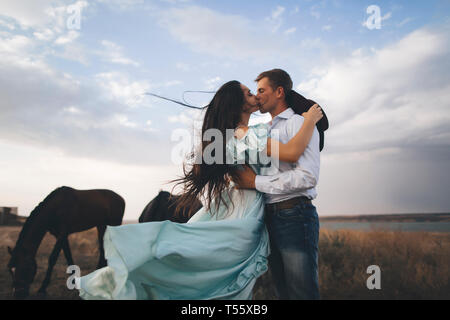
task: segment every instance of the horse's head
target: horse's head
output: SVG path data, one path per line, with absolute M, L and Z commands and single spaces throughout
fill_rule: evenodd
M 29 294 L 29 290 L 30 286 L 33 281 L 36 274 L 37 269 L 37 265 L 35 259 L 30 255 L 28 255 L 24 252 L 13 250 L 8 246 L 8 251 L 11 256 L 11 258 L 8 264 L 8 268 L 11 275 L 12 279 L 13 294 L 15 299 L 25 299 Z
M 170 220 L 174 222 L 180 223 L 184 223 L 188 221 L 190 217 L 187 216 L 188 208 L 185 208 L 180 215 L 175 215 L 175 211 L 180 195 L 173 195 L 166 191 L 161 190 L 157 196 L 150 202 L 147 205 L 139 218 L 139 223 L 154 221 L 159 221 Z M 197 212 L 202 206 L 202 203 L 198 200 L 192 205 L 194 206 L 193 213 Z

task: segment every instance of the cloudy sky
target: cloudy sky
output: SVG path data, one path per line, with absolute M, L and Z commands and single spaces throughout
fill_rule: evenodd
M 107 0 L 76 1 L 50 0 L 1 0 L 0 6 L 0 206 L 18 206 L 20 215 L 26 215 L 50 192 L 63 184 L 81 189 L 108 188 L 120 193 L 127 202 L 125 219 L 136 219 L 149 201 L 162 189 L 169 190 L 167 181 L 181 175 L 181 164 L 176 159 L 180 144 L 180 130 L 191 130 L 194 120 L 202 118 L 197 112 L 142 94 L 151 92 L 198 105 L 206 104 L 212 95 L 185 92 L 195 90 L 212 91 L 228 80 L 237 79 L 255 91 L 254 79 L 262 71 L 278 67 L 289 71 L 297 91 L 321 104 L 327 113 L 330 123 L 321 157 L 321 172 L 316 203 L 320 215 L 425 212 L 448 212 L 450 208 L 450 25 L 448 1 L 379 1 L 307 0 L 285 1 Z M 255 116 L 251 121 L 268 121 L 267 117 Z

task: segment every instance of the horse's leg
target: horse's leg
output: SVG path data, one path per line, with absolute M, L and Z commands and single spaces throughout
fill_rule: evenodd
M 62 243 L 62 248 L 66 259 L 69 266 L 74 265 L 73 259 L 71 253 L 70 244 L 69 246 L 68 236 L 67 236 L 63 238 Z
M 39 294 L 44 294 L 46 293 L 46 289 L 50 281 L 52 271 L 55 264 L 58 258 L 60 251 L 62 247 L 62 240 L 58 239 L 49 258 L 48 263 L 48 268 L 45 279 L 44 280 L 42 284 L 40 289 L 38 291 Z
M 98 231 L 99 252 L 99 261 L 96 269 L 101 268 L 107 265 L 105 257 L 104 249 L 103 238 L 106 229 L 106 225 L 102 225 L 97 227 Z

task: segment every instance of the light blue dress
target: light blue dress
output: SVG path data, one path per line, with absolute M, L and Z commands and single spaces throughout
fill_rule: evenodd
M 230 208 L 228 212 L 223 204 L 215 211 L 213 203 L 209 212 L 204 207 L 194 214 L 186 224 L 175 223 L 170 221 L 154 222 L 107 227 L 104 237 L 105 256 L 109 265 L 80 278 L 80 298 L 88 299 L 252 299 L 252 290 L 257 278 L 267 271 L 267 258 L 270 252 L 268 235 L 264 222 L 264 203 L 263 194 L 254 190 L 238 190 L 230 187 L 230 196 L 226 192 L 224 196 Z M 266 123 L 250 126 L 245 136 L 240 140 L 234 137 L 229 140 L 226 147 L 234 162 L 239 164 L 246 160 L 258 175 L 265 164 L 258 163 L 258 155 L 266 146 L 268 130 Z M 234 201 L 234 207 L 230 204 L 230 198 Z

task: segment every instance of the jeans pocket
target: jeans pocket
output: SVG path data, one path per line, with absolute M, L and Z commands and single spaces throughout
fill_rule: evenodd
M 318 214 L 317 216 L 316 208 L 313 204 L 309 203 L 299 203 L 301 204 L 297 204 L 293 209 L 294 209 L 300 212 L 301 214 L 305 219 L 306 220 L 312 222 L 317 222 L 318 220 Z
M 277 212 L 277 217 L 284 220 L 292 220 L 306 222 L 307 220 L 303 214 L 302 213 L 302 209 L 296 206 L 295 207 L 288 209 L 284 209 Z

